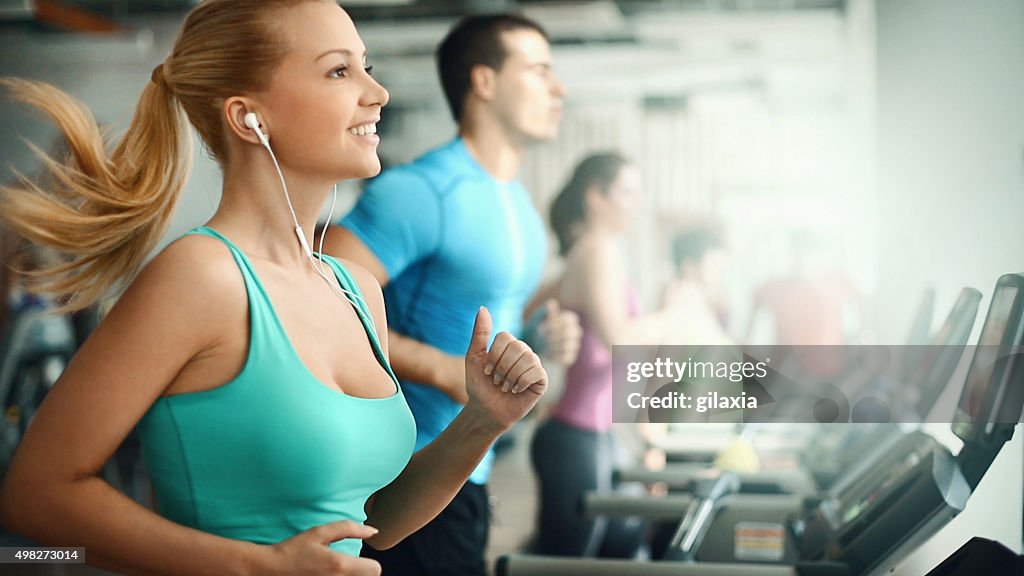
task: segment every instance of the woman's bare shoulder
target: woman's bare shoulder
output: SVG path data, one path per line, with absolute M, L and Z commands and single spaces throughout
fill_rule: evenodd
M 603 234 L 588 234 L 581 237 L 568 256 L 566 264 L 568 273 L 588 277 L 607 274 L 609 270 L 617 272 L 621 266 L 623 256 L 619 245 L 613 237 Z
M 148 311 L 154 315 L 167 308 L 170 313 L 186 315 L 198 326 L 205 324 L 215 325 L 216 321 L 245 302 L 245 286 L 240 270 L 227 247 L 217 239 L 196 235 L 189 235 L 172 242 L 147 263 L 122 296 L 120 302 L 138 304 L 132 308 L 144 314 Z
M 241 273 L 239 267 L 227 246 L 216 238 L 198 235 L 189 235 L 178 239 L 168 245 L 162 250 L 148 263 L 140 277 L 147 274 L 152 275 L 179 287 L 191 287 L 196 292 L 211 288 L 227 288 L 233 286 L 243 286 Z M 204 296 L 214 296 L 212 293 Z
M 334 258 L 350 273 L 358 285 L 368 303 L 383 302 L 382 288 L 377 280 L 369 270 L 354 261 L 338 257 Z

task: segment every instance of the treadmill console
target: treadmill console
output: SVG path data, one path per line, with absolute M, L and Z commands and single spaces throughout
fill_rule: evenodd
M 1024 274 L 1009 274 L 1001 277 L 996 286 L 986 318 L 952 425 L 953 432 L 968 445 L 1000 445 L 1008 439 L 1021 416 L 1024 388 L 1019 381 L 1024 375 L 1021 364 L 1021 350 L 1024 327 L 1021 316 L 1024 305 Z

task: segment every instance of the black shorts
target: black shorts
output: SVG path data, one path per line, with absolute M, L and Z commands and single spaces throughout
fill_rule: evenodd
M 449 505 L 435 519 L 391 549 L 378 551 L 364 544 L 361 556 L 377 560 L 382 565 L 382 576 L 487 576 L 487 569 L 485 556 L 489 531 L 490 511 L 486 486 L 466 482 Z

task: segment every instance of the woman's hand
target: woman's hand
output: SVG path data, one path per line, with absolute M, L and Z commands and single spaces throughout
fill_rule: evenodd
M 497 333 L 488 351 L 492 324 L 491 316 L 485 307 L 481 307 L 477 315 L 470 344 L 465 359 L 466 387 L 469 398 L 467 409 L 472 409 L 488 419 L 502 431 L 508 429 L 531 410 L 546 390 L 548 383 L 548 376 L 538 356 L 524 343 L 506 332 Z
M 375 560 L 350 556 L 333 551 L 327 546 L 332 542 L 347 538 L 367 539 L 378 533 L 377 529 L 347 520 L 318 526 L 310 529 L 270 547 L 273 556 L 270 569 L 262 573 L 295 576 L 377 576 L 381 575 L 381 567 Z
M 561 308 L 557 300 L 549 298 L 539 310 L 531 317 L 531 321 L 523 337 L 524 340 L 529 341 L 534 350 L 548 360 L 569 367 L 575 362 L 581 345 L 582 329 L 578 315 L 571 310 Z

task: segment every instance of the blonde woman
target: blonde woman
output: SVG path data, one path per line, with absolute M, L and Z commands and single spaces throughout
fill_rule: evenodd
M 388 362 L 388 341 L 381 289 L 365 269 L 306 251 L 319 209 L 337 180 L 371 176 L 379 171 L 374 127 L 389 95 L 369 74 L 364 47 L 349 16 L 331 0 L 207 0 L 190 12 L 169 58 L 154 70 L 126 135 L 107 158 L 97 125 L 85 109 L 54 87 L 20 80 L 4 81 L 15 97 L 47 113 L 65 134 L 73 154 L 69 163 L 47 162 L 60 185 L 54 190 L 6 188 L 0 216 L 19 234 L 70 253 L 74 260 L 35 277 L 34 289 L 69 294 L 68 308 L 84 308 L 112 285 L 127 284 L 122 297 L 79 352 L 44 403 L 15 458 L 2 492 L 2 521 L 10 529 L 49 545 L 86 546 L 88 562 L 131 574 L 379 574 L 376 562 L 357 557 L 362 543 L 387 549 L 431 519 L 455 494 L 496 437 L 530 409 L 547 385 L 547 375 L 528 346 L 501 332 L 491 341 L 488 311 L 479 310 L 466 359 L 468 405 L 437 441 L 413 456 L 414 423 Z M 170 245 L 135 275 L 163 232 L 188 173 L 190 133 L 186 116 L 224 172 L 222 200 L 211 221 Z M 159 501 L 159 515 L 139 506 L 99 479 L 97 471 L 136 424 Z M 512 382 L 508 393 L 492 382 Z

